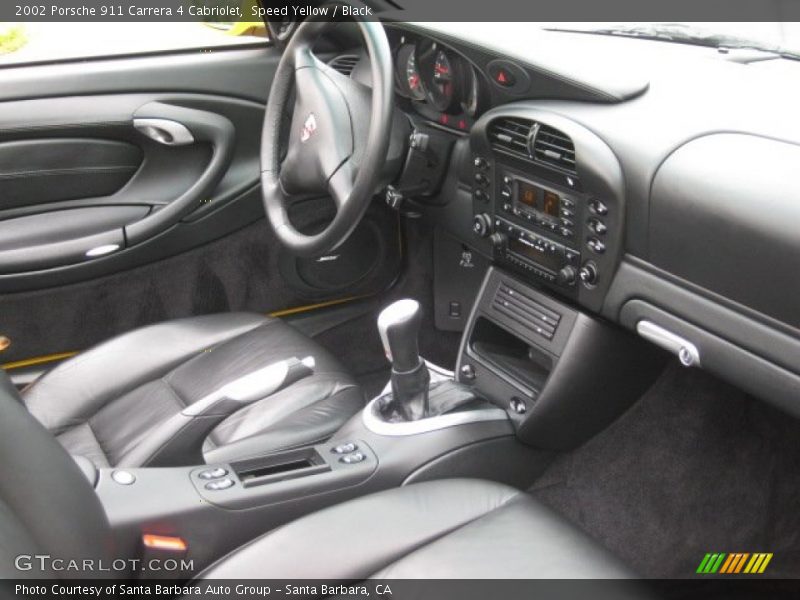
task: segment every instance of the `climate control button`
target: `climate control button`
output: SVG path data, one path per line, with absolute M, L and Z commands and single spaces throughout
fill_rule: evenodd
M 598 235 L 604 235 L 607 231 L 607 227 L 605 223 L 599 219 L 595 218 L 590 218 L 588 221 L 588 228 L 594 233 Z
M 605 252 L 606 248 L 605 244 L 597 238 L 593 237 L 587 241 L 587 247 L 593 252 L 597 254 L 601 254 Z
M 591 199 L 588 204 L 590 211 L 595 214 L 602 216 L 608 215 L 608 208 L 602 201 L 595 199 Z

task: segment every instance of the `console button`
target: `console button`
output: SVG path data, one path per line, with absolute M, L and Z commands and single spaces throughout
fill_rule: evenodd
M 516 82 L 516 77 L 508 70 L 502 67 L 498 67 L 493 70 L 492 77 L 497 84 L 503 87 L 513 87 Z
M 210 469 L 201 472 L 198 476 L 201 479 L 208 480 L 217 479 L 223 477 L 228 474 L 227 470 L 221 467 Z
M 590 230 L 594 233 L 598 235 L 603 235 L 607 232 L 607 228 L 606 224 L 602 221 L 596 218 L 591 218 L 588 222 L 588 226 Z
M 495 85 L 509 93 L 517 95 L 524 94 L 530 86 L 530 78 L 526 70 L 514 63 L 504 59 L 492 60 L 487 66 L 488 76 Z
M 338 445 L 331 448 L 331 453 L 336 454 L 347 454 L 357 451 L 358 447 L 355 443 L 351 442 L 347 442 Z
M 511 410 L 518 414 L 526 414 L 527 408 L 524 401 L 517 397 L 511 398 L 510 406 Z
M 366 459 L 366 455 L 360 452 L 355 453 L 344 456 L 339 459 L 341 463 L 348 464 L 354 464 L 362 462 Z
M 487 169 L 489 165 L 487 160 L 484 158 L 479 156 L 475 156 L 473 160 L 474 167 L 478 169 L 483 170 Z
M 115 470 L 111 476 L 113 480 L 117 483 L 121 485 L 131 485 L 136 481 L 136 477 L 128 471 L 122 470 Z
M 601 254 L 605 252 L 606 246 L 602 241 L 598 239 L 593 237 L 587 241 L 587 247 L 593 252 L 597 254 Z
M 483 173 L 479 172 L 478 172 L 474 174 L 474 179 L 476 183 L 482 186 L 488 186 L 489 182 L 489 179 Z
M 471 381 L 475 379 L 475 371 L 473 366 L 469 364 L 463 364 L 460 369 L 460 374 L 464 380 Z
M 565 249 L 565 256 L 566 260 L 570 265 L 577 266 L 580 262 L 580 254 L 576 251 L 569 249 Z
M 218 491 L 227 489 L 233 487 L 235 484 L 234 480 L 226 477 L 226 478 L 210 482 L 205 485 L 205 488 L 212 491 Z
M 608 208 L 602 201 L 595 199 L 591 199 L 588 204 L 590 209 L 593 213 L 598 215 L 603 216 L 608 214 Z
M 488 202 L 489 198 L 489 195 L 482 189 L 475 189 L 474 193 L 473 195 L 475 199 L 481 202 Z

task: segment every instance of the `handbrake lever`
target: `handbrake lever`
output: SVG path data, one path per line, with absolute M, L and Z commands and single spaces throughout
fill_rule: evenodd
M 313 373 L 316 361 L 312 355 L 301 359 L 294 357 L 269 365 L 231 382 L 185 408 L 181 413 L 186 416 L 196 417 L 219 416 L 226 417 L 254 401 L 265 398 Z
M 157 427 L 140 445 L 127 455 L 118 466 L 137 465 L 152 467 L 195 465 L 204 464 L 202 446 L 208 434 L 228 416 L 254 402 L 270 396 L 300 380 L 313 374 L 315 366 L 314 357 L 309 356 L 302 359 L 294 357 L 271 364 L 226 384 L 220 388 L 190 405 Z

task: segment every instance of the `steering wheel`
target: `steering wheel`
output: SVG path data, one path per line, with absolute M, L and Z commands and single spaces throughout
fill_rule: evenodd
M 393 105 L 393 72 L 391 50 L 385 31 L 379 21 L 355 18 L 364 39 L 371 63 L 371 89 L 336 71 L 318 59 L 312 52 L 314 42 L 333 22 L 306 21 L 299 25 L 283 53 L 270 91 L 262 134 L 261 153 L 261 182 L 266 215 L 280 242 L 299 256 L 312 256 L 330 252 L 344 242 L 359 222 L 381 182 L 390 141 Z M 302 234 L 289 222 L 288 207 L 298 198 L 326 194 L 332 196 L 337 214 L 324 230 L 313 235 Z M 281 122 L 289 109 L 292 115 L 287 147 L 283 147 Z M 292 89 L 295 93 L 294 106 L 289 106 Z

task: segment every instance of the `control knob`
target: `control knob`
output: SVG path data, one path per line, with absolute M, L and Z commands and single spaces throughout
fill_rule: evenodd
M 566 265 L 559 271 L 557 277 L 558 284 L 570 286 L 574 285 L 577 279 L 578 274 L 575 268 L 569 265 Z
M 581 268 L 579 272 L 579 277 L 583 283 L 590 286 L 596 284 L 598 277 L 598 273 L 596 265 L 592 262 L 586 262 Z
M 489 237 L 491 243 L 493 247 L 499 250 L 504 249 L 506 245 L 507 237 L 504 233 L 496 232 Z
M 475 234 L 481 237 L 487 237 L 491 234 L 492 222 L 491 217 L 485 213 L 481 213 L 474 216 L 472 229 Z

